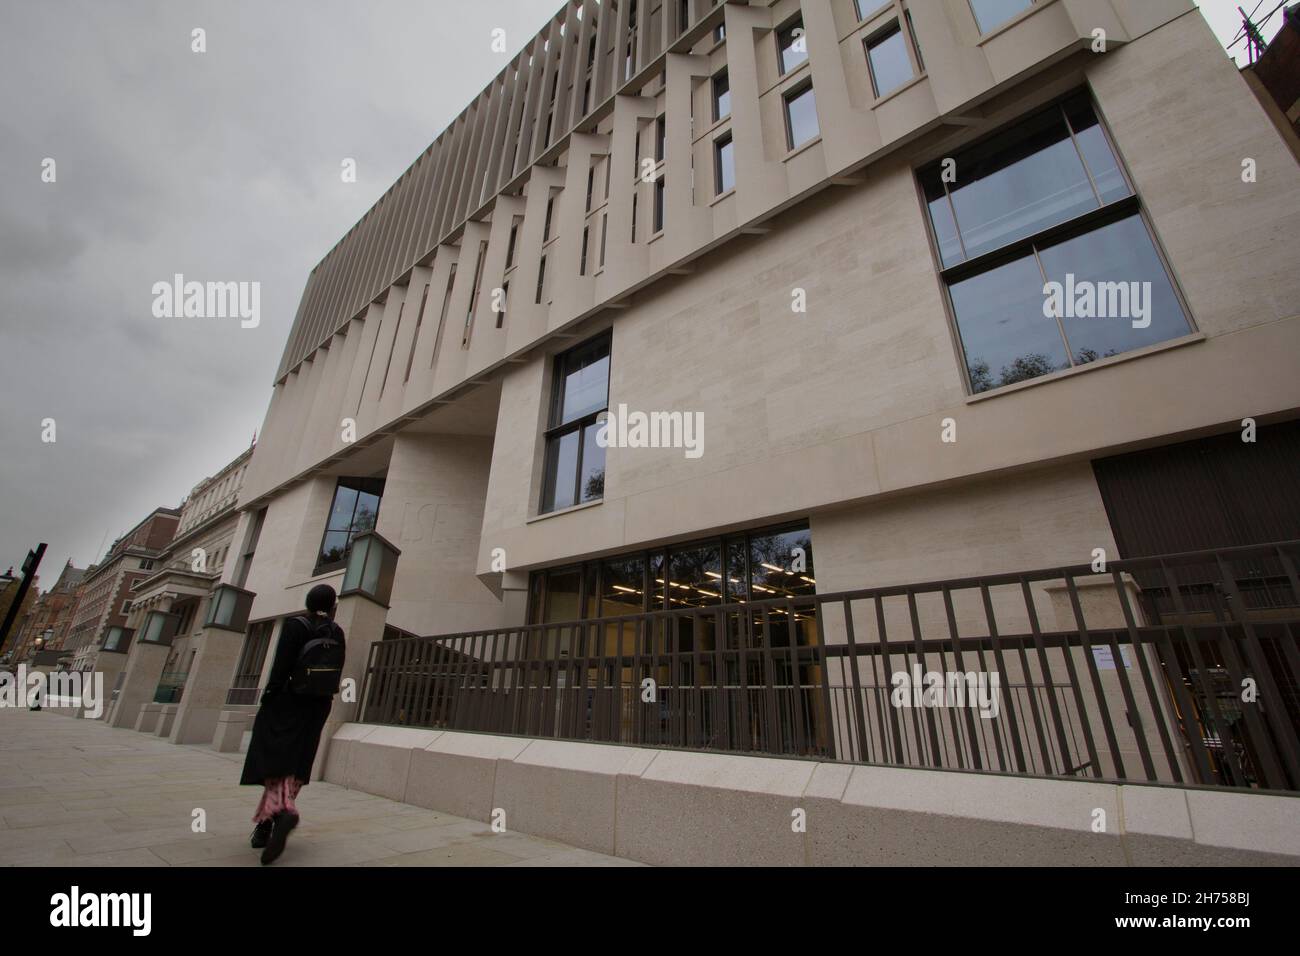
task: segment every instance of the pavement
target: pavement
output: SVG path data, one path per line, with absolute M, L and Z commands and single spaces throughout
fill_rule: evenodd
M 260 866 L 259 855 L 248 843 L 260 789 L 237 785 L 244 754 L 219 753 L 206 747 L 171 744 L 164 738 L 55 713 L 0 706 L 0 866 Z M 633 862 L 522 834 L 493 832 L 486 823 L 413 806 L 316 780 L 303 789 L 297 801 L 302 818 L 277 866 L 623 866 Z

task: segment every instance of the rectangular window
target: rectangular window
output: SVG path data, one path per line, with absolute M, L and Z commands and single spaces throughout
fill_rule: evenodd
M 542 304 L 545 286 L 547 257 L 543 255 L 540 260 L 539 267 L 538 280 L 536 289 L 535 304 Z
M 855 6 L 855 11 L 859 22 L 864 21 L 870 16 L 881 11 L 891 0 L 854 0 Z
M 437 329 L 436 333 L 433 353 L 431 357 L 430 368 L 434 368 L 436 364 L 451 300 L 458 264 L 453 262 L 450 267 Z
M 638 196 L 634 193 L 632 200 L 631 231 L 632 235 L 631 240 L 634 244 L 636 241 L 637 216 L 638 206 Z
M 734 149 L 732 135 L 728 133 L 716 140 L 714 145 L 715 159 L 715 195 L 721 195 L 735 188 Z
M 916 56 L 917 66 L 919 70 L 924 71 L 925 67 L 920 43 L 913 23 L 911 9 L 905 11 L 904 19 L 906 20 L 907 32 L 911 39 L 913 50 Z
M 664 229 L 665 183 L 665 177 L 661 175 L 655 180 L 654 187 L 653 230 L 656 234 Z
M 419 335 L 422 323 L 422 319 L 426 306 L 430 288 L 430 284 L 426 283 L 424 287 L 417 316 L 415 329 L 413 333 L 403 380 L 404 384 L 409 381 L 415 352 L 419 339 Z
M 133 602 L 129 599 L 124 601 L 120 613 L 121 615 L 125 615 L 129 614 Z
M 787 130 L 787 141 L 789 149 L 794 150 L 817 137 L 820 132 L 816 110 L 815 97 L 812 85 L 808 84 L 784 96 L 784 102 Z
M 805 31 L 801 17 L 798 17 L 777 31 L 778 57 L 778 64 L 781 75 L 786 75 L 808 59 Z
M 473 319 L 476 312 L 485 258 L 488 245 L 486 241 L 480 241 L 470 294 L 470 301 L 464 325 L 462 341 L 462 348 L 468 348 L 472 327 Z
M 583 619 L 616 617 L 666 610 L 788 598 L 806 598 L 817 593 L 810 531 L 806 523 L 788 528 L 752 531 L 662 548 L 632 552 L 608 558 L 533 572 L 530 582 L 527 619 L 531 623 L 559 623 Z M 796 615 L 798 642 L 813 643 L 816 621 L 803 610 Z M 789 628 L 783 619 L 773 627 L 779 643 L 788 643 Z
M 384 479 L 344 477 L 338 480 L 321 545 L 314 574 L 343 567 L 346 562 L 355 535 L 374 529 L 384 487 Z
M 726 39 L 726 29 L 725 22 L 718 24 L 713 31 L 713 38 L 715 43 L 720 43 Z
M 506 279 L 501 288 L 501 296 L 497 312 L 496 327 L 499 329 L 503 327 L 507 306 L 510 282 Z
M 544 223 L 543 240 L 545 242 L 551 238 L 551 231 L 554 203 L 554 193 L 548 196 Z
M 235 586 L 242 588 L 246 585 L 252 562 L 266 515 L 267 509 L 262 507 L 257 513 L 248 532 L 246 545 L 240 560 L 235 579 Z
M 517 218 L 512 224 L 509 235 L 506 261 L 505 268 L 509 270 L 514 264 L 519 224 Z
M 390 353 L 385 368 L 385 372 L 381 384 L 380 393 L 381 397 L 385 391 L 391 368 L 395 348 L 400 331 L 402 319 L 404 313 L 405 301 L 399 305 L 399 313 L 397 318 L 392 341 L 390 344 Z
M 587 273 L 587 265 L 589 242 L 589 227 L 584 227 L 582 237 L 580 260 L 580 276 L 585 276 Z
M 593 165 L 589 170 L 588 180 L 586 194 L 586 211 L 591 212 L 594 193 L 594 184 L 595 168 Z
M 981 33 L 987 33 L 1000 26 L 1031 7 L 1035 0 L 970 0 Z
M 602 217 L 601 241 L 599 259 L 599 267 L 603 268 L 605 264 L 606 254 L 606 247 L 608 223 L 608 213 Z
M 712 83 L 713 117 L 715 123 L 729 116 L 731 111 L 730 104 L 729 75 L 725 70 L 713 77 Z
M 897 89 L 913 78 L 913 68 L 906 46 L 906 38 L 897 21 L 884 31 L 864 41 L 874 93 L 878 99 Z
M 607 409 L 610 353 L 610 335 L 606 333 L 557 357 L 555 361 L 551 409 L 546 437 L 541 513 L 547 513 L 603 497 L 605 465 L 605 449 L 595 440 L 599 427 L 597 417 Z
M 656 121 L 655 162 L 660 162 L 664 160 L 666 155 L 666 116 L 659 116 Z
M 943 161 L 920 171 L 931 222 L 973 392 L 980 393 L 1186 335 L 1192 330 L 1181 301 L 1087 94 L 1079 94 L 956 154 L 953 175 L 945 178 Z

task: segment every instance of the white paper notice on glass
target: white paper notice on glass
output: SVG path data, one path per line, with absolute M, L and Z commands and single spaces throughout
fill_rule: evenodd
M 1116 670 L 1116 665 L 1111 646 L 1093 646 L 1092 651 L 1095 663 L 1099 670 Z M 1124 666 L 1127 670 L 1131 666 L 1127 646 L 1119 646 Z

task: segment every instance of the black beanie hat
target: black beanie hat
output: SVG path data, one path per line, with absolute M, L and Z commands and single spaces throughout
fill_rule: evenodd
M 334 609 L 336 602 L 336 591 L 328 584 L 318 584 L 309 591 L 306 598 L 306 609 L 314 613 L 328 613 Z

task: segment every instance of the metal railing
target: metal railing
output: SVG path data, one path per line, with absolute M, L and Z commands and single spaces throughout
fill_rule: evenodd
M 1133 781 L 1300 791 L 1299 541 L 1273 545 L 1114 561 L 1101 572 L 1082 566 L 458 634 L 385 640 L 372 643 L 362 693 L 362 721 L 648 746 L 792 756 L 877 764 Z
M 153 699 L 155 703 L 180 703 L 188 673 L 189 672 L 162 672 Z
M 226 705 L 246 705 L 258 703 L 261 691 L 259 686 L 261 678 L 261 669 L 257 671 L 239 674 L 235 675 L 234 682 L 227 692 Z

